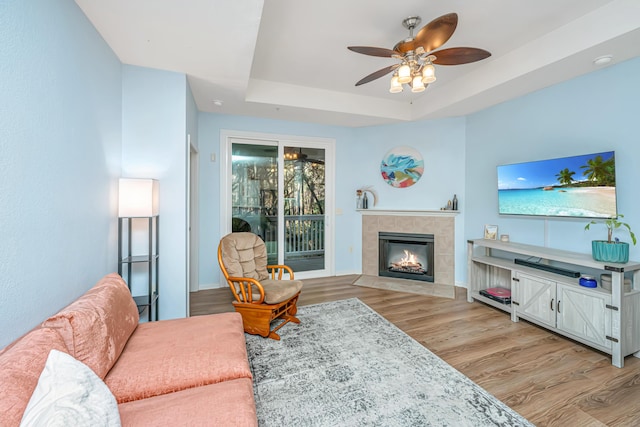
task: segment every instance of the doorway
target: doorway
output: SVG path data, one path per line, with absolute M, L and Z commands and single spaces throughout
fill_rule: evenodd
M 269 264 L 287 264 L 294 270 L 296 278 L 329 276 L 333 274 L 333 170 L 334 141 L 316 139 L 274 137 L 270 135 L 253 136 L 230 134 L 221 139 L 224 149 L 221 185 L 221 194 L 226 194 L 221 211 L 222 225 L 221 236 L 233 231 L 250 231 L 260 236 L 266 243 Z

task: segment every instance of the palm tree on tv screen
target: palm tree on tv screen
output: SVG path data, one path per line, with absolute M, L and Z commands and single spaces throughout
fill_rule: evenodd
M 572 177 L 576 172 L 572 171 L 571 172 L 568 168 L 564 168 L 566 169 L 561 170 L 556 176 L 561 185 L 569 185 L 574 181 Z
M 594 158 L 588 160 L 586 165 L 581 166 L 582 169 L 586 169 L 583 172 L 583 176 L 586 176 L 588 180 L 601 186 L 611 186 L 615 185 L 615 178 L 614 159 L 613 157 L 605 161 L 603 160 L 602 156 L 599 155 Z

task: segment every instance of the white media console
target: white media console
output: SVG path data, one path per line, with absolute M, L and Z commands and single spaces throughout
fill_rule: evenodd
M 474 239 L 467 242 L 468 274 L 468 302 L 480 301 L 511 314 L 511 320 L 516 322 L 521 318 L 611 355 L 613 365 L 622 369 L 625 357 L 632 354 L 640 358 L 640 263 L 631 261 L 624 264 L 597 262 L 590 255 L 543 247 L 488 239 Z M 580 286 L 578 278 L 552 271 L 548 267 L 557 267 L 596 277 L 599 285 L 595 288 Z M 506 304 L 481 295 L 479 291 L 494 287 L 511 289 L 511 302 Z M 600 284 L 600 274 L 611 274 L 611 291 L 603 289 Z M 516 258 L 540 264 L 541 269 L 515 263 Z M 631 279 L 631 290 L 626 293 L 623 287 L 624 278 Z

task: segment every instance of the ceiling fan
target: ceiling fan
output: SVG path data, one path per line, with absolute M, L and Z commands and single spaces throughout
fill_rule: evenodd
M 439 65 L 457 65 L 471 63 L 485 59 L 491 55 L 488 51 L 482 49 L 467 47 L 458 47 L 434 51 L 449 40 L 457 26 L 459 16 L 455 13 L 450 13 L 435 19 L 420 29 L 414 37 L 413 31 L 421 22 L 421 18 L 417 16 L 412 16 L 403 20 L 402 25 L 410 31 L 409 37 L 397 43 L 392 49 L 364 46 L 349 46 L 348 50 L 367 55 L 381 57 L 389 57 L 399 60 L 399 62 L 374 72 L 359 80 L 355 85 L 359 86 L 394 72 L 391 82 L 390 92 L 395 93 L 403 91 L 402 84 L 408 84 L 413 92 L 420 92 L 425 90 L 426 86 L 436 80 L 434 64 Z

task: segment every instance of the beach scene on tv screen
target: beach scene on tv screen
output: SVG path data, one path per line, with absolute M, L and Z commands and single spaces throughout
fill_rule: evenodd
M 615 179 L 615 164 L 614 151 L 576 156 L 497 166 L 499 214 L 599 218 L 617 217 Z

